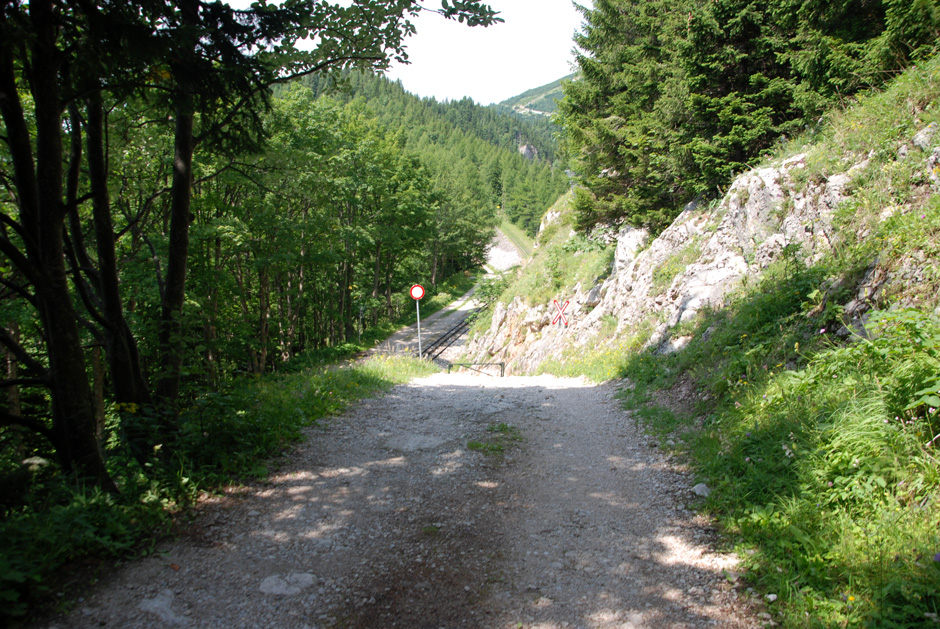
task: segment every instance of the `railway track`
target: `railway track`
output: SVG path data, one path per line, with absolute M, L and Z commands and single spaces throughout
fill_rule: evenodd
M 489 302 L 470 312 L 456 324 L 424 348 L 424 357 L 435 362 L 442 363 L 446 365 L 446 361 L 440 358 L 441 354 L 455 342 L 459 339 L 461 335 L 467 331 L 475 318 L 489 307 L 491 302 Z

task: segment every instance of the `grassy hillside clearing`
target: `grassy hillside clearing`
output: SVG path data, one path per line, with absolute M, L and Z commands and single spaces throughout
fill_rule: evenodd
M 503 220 L 498 229 L 509 239 L 519 252 L 520 255 L 525 261 L 532 257 L 534 241 L 523 230 L 507 220 Z

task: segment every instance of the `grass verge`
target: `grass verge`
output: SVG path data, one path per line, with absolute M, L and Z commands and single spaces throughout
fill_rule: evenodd
M 499 229 L 512 243 L 518 251 L 523 259 L 527 260 L 531 258 L 534 250 L 534 241 L 520 228 L 507 220 L 503 220 L 499 227 Z

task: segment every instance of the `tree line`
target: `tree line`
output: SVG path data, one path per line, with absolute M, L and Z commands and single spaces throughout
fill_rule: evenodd
M 373 111 L 382 127 L 399 132 L 406 148 L 417 153 L 438 179 L 443 179 L 458 195 L 483 200 L 493 209 L 499 208 L 502 215 L 534 236 L 544 212 L 570 184 L 558 151 L 558 128 L 547 118 L 522 118 L 495 107 L 478 105 L 468 98 L 442 103 L 430 98 L 420 98 L 406 92 L 400 83 L 369 73 L 349 73 L 336 84 L 329 76 L 313 75 L 301 81 L 315 92 L 345 103 L 359 103 Z M 528 144 L 534 146 L 538 154 L 534 159 L 527 159 L 520 154 L 519 147 Z
M 350 340 L 357 322 L 395 314 L 395 293 L 406 277 L 427 276 L 432 283 L 449 272 L 479 263 L 494 219 L 470 212 L 474 200 L 455 198 L 430 175 L 427 166 L 361 108 L 316 100 L 311 91 L 295 85 L 274 100 L 271 87 L 306 75 L 353 67 L 382 70 L 393 59 L 405 60 L 404 38 L 415 30 L 408 20 L 423 8 L 411 0 L 359 0 L 349 3 L 292 0 L 237 10 L 219 2 L 149 0 L 134 4 L 41 0 L 0 6 L 0 339 L 6 355 L 5 403 L 0 411 L 0 444 L 8 461 L 39 437 L 47 445 L 29 449 L 54 452 L 64 470 L 107 490 L 115 490 L 102 450 L 102 406 L 111 404 L 119 416 L 117 433 L 144 469 L 148 459 L 171 456 L 182 411 L 197 392 L 239 373 L 263 371 L 303 350 Z M 475 0 L 443 1 L 437 13 L 476 26 L 500 20 L 489 6 Z M 305 37 L 317 42 L 311 51 L 296 46 Z
M 745 0 L 595 0 L 592 8 L 580 7 L 585 19 L 583 32 L 576 36 L 580 79 L 567 83 L 559 117 L 569 151 L 576 162 L 580 184 L 575 203 L 580 227 L 585 230 L 600 222 L 624 220 L 658 230 L 666 227 L 685 203 L 698 196 L 713 194 L 730 184 L 731 177 L 752 165 L 768 148 L 816 125 L 828 109 L 845 104 L 860 90 L 879 87 L 909 65 L 934 53 L 940 34 L 940 3 L 936 0 L 790 0 L 768 3 Z

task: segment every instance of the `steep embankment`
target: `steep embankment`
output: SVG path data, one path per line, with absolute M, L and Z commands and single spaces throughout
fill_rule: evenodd
M 589 237 L 576 234 L 563 202 L 545 218 L 533 261 L 517 274 L 493 312 L 487 329 L 477 329 L 469 347 L 475 359 L 507 361 L 509 373 L 545 372 L 617 380 L 627 403 L 667 449 L 686 456 L 710 492 L 706 507 L 741 548 L 742 576 L 769 605 L 775 619 L 789 626 L 924 626 L 940 620 L 940 467 L 936 453 L 940 434 L 940 59 L 905 72 L 885 92 L 868 96 L 852 109 L 831 115 L 817 131 L 784 146 L 763 165 L 737 177 L 720 200 L 686 207 L 669 228 L 656 236 L 626 226 L 597 230 Z M 551 321 L 558 312 L 552 300 L 568 301 L 568 327 Z
M 655 346 L 661 353 L 677 350 L 691 339 L 687 334 L 705 311 L 722 307 L 731 296 L 741 294 L 771 267 L 789 264 L 833 272 L 829 286 L 820 286 L 819 305 L 825 307 L 839 290 L 845 328 L 859 328 L 870 308 L 888 303 L 937 307 L 937 280 L 932 255 L 937 243 L 903 239 L 905 217 L 934 210 L 940 177 L 940 123 L 925 124 L 925 118 L 936 118 L 936 108 L 921 111 L 907 122 L 915 130 L 890 148 L 848 153 L 830 162 L 827 145 L 807 149 L 739 176 L 718 203 L 689 205 L 666 230 L 654 238 L 645 230 L 625 226 L 615 233 L 599 231 L 588 239 L 574 233 L 565 197 L 547 214 L 539 233 L 540 256 L 517 279 L 494 310 L 489 329 L 476 335 L 469 347 L 475 357 L 507 361 L 511 373 L 534 373 L 547 361 L 584 356 L 584 347 L 631 348 Z M 899 192 L 908 202 L 879 198 L 886 186 L 907 178 L 907 189 Z M 557 312 L 552 300 L 567 301 L 568 327 L 550 324 Z M 879 245 L 889 233 L 902 237 L 890 257 Z M 847 262 L 854 268 L 833 269 L 833 262 Z

